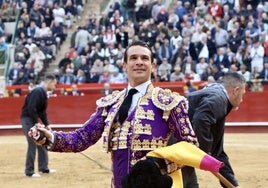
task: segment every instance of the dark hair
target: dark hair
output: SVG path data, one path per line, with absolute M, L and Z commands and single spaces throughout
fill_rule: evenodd
M 122 187 L 125 188 L 171 188 L 173 183 L 172 179 L 170 176 L 166 175 L 162 175 L 160 170 L 153 160 L 150 158 L 146 158 L 148 159 L 138 161 L 132 168 L 130 172 L 130 173 L 123 177 L 122 182 Z
M 236 72 L 227 72 L 229 73 L 225 73 L 223 77 L 221 78 L 220 83 L 226 87 L 235 87 L 239 86 L 240 87 L 246 84 L 246 80 L 245 80 L 244 76 Z
M 55 80 L 56 78 L 54 75 L 50 74 L 48 75 L 46 75 L 45 80 Z
M 152 63 L 154 59 L 152 50 L 148 42 L 140 41 L 142 40 L 136 40 L 138 41 L 134 41 L 130 44 L 129 44 L 124 53 L 124 56 L 123 61 L 126 62 L 127 62 L 127 55 L 128 55 L 127 53 L 130 47 L 135 46 L 141 46 L 146 48 L 150 50 L 151 54 L 151 61 Z

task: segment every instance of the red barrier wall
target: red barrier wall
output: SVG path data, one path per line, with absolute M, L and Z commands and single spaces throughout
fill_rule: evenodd
M 86 84 L 82 85 L 79 85 L 79 89 L 83 90 L 85 92 L 85 96 L 62 96 L 52 97 L 49 99 L 48 110 L 48 117 L 52 125 L 53 124 L 81 124 L 85 122 L 90 116 L 96 108 L 96 100 L 101 97 L 100 90 L 103 86 L 100 84 Z M 265 89 L 264 92 L 247 92 L 244 97 L 244 101 L 242 102 L 238 111 L 232 111 L 229 115 L 227 119 L 228 122 L 268 122 L 268 118 L 267 114 L 268 110 L 268 89 Z M 20 97 L 0 98 L 0 125 L 20 125 L 20 116 L 21 108 L 23 104 L 25 96 Z M 180 82 L 168 82 L 164 83 L 162 82 L 160 83 L 154 83 L 155 86 L 160 86 L 165 88 L 169 88 L 182 94 L 184 83 Z M 113 89 L 121 89 L 127 85 L 125 84 L 114 84 L 116 85 L 111 85 Z M 57 85 L 57 92 L 59 92 L 60 88 L 67 87 L 71 87 L 68 85 Z M 199 87 L 202 87 L 202 82 L 195 84 Z M 9 89 L 11 89 L 18 86 L 9 86 Z M 27 86 L 21 86 L 22 88 L 27 89 Z
M 93 95 L 77 96 L 63 96 L 53 97 L 49 98 L 48 113 L 49 120 L 53 124 L 80 124 L 86 121 L 89 117 L 94 111 L 96 107 L 96 100 L 102 96 L 99 94 L 91 94 Z M 268 91 L 264 92 L 247 92 L 245 95 L 244 100 L 237 112 L 233 110 L 227 118 L 228 122 L 268 122 L 268 118 L 267 114 L 268 110 Z M 20 112 L 24 101 L 24 97 L 17 97 L 15 98 L 4 98 L 0 99 L 0 125 L 16 125 L 20 124 Z

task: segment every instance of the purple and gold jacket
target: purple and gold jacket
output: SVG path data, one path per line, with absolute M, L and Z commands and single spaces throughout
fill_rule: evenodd
M 139 99 L 138 104 L 122 125 L 117 120 L 117 113 L 126 93 L 126 89 L 122 91 L 115 91 L 110 95 L 104 97 L 98 100 L 96 112 L 85 122 L 84 126 L 72 132 L 54 132 L 55 140 L 50 150 L 60 152 L 79 152 L 84 150 L 98 141 L 102 136 L 103 140 L 103 150 L 111 153 L 112 158 L 113 182 L 113 186 L 117 188 L 121 188 L 121 179 L 137 161 L 146 155 L 149 151 L 166 146 L 172 133 L 178 141 L 186 141 L 197 145 L 197 139 L 188 118 L 188 107 L 186 99 L 178 94 L 169 90 L 156 87 L 150 84 L 145 95 Z

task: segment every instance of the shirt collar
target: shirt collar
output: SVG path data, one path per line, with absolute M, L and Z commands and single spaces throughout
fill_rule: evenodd
M 144 96 L 146 93 L 148 87 L 151 83 L 151 80 L 149 80 L 135 87 L 134 88 L 138 90 L 138 92 L 142 94 Z M 128 86 L 127 91 L 128 91 L 132 88 L 134 87 L 131 87 L 128 83 Z

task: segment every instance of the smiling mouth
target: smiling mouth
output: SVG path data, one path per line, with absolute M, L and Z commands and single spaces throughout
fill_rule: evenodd
M 134 71 L 138 72 L 142 72 L 140 71 L 144 72 L 146 70 L 144 69 L 134 69 Z

